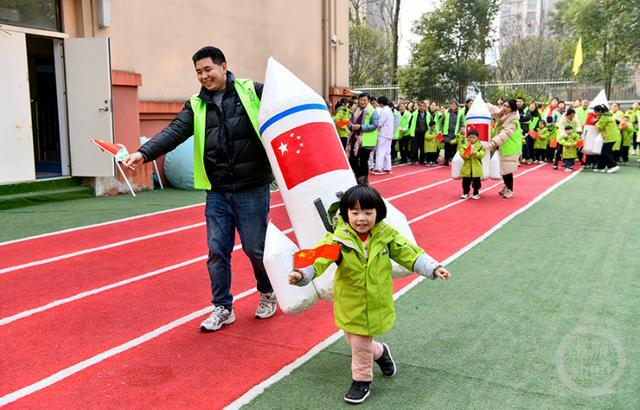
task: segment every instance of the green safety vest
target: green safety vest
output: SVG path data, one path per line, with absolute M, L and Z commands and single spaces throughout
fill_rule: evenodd
M 401 117 L 400 124 L 399 128 L 403 129 L 407 129 L 398 137 L 402 137 L 406 135 L 409 135 L 409 126 L 410 120 L 412 115 L 411 112 L 405 110 L 405 112 L 401 114 Z
M 516 129 L 510 137 L 509 139 L 504 142 L 500 148 L 501 153 L 503 157 L 510 156 L 515 154 L 521 152 L 522 148 L 522 135 L 523 135 L 519 120 L 515 120 L 516 125 Z
M 394 129 L 394 133 L 393 138 L 394 140 L 398 140 L 400 136 L 400 125 L 398 125 L 398 127 Z M 394 110 L 394 124 L 395 124 L 397 119 L 400 118 L 400 122 L 402 120 L 400 112 L 396 110 L 395 112 Z
M 413 137 L 415 136 L 415 129 L 416 131 L 418 112 L 420 110 L 416 110 L 412 112 L 411 113 L 410 121 L 409 128 L 409 129 L 406 135 Z
M 377 127 L 374 131 L 362 132 L 362 136 L 361 145 L 364 147 L 375 147 L 377 143 L 378 130 Z M 369 125 L 372 117 L 375 111 L 370 105 L 371 110 L 365 114 L 363 125 Z
M 205 170 L 204 161 L 207 104 L 203 101 L 196 94 L 190 97 L 191 108 L 193 112 L 194 144 L 194 189 L 200 189 L 211 190 L 212 187 Z M 244 79 L 236 79 L 234 82 L 234 87 L 258 137 L 260 136 L 258 120 L 258 114 L 260 106 L 260 101 L 255 91 L 255 88 L 252 80 Z
M 448 133 L 449 127 L 449 121 L 450 115 L 449 110 L 447 110 L 444 115 L 444 123 L 442 133 Z M 461 118 L 463 117 L 463 113 L 459 110 L 458 113 L 458 117 L 457 115 L 455 130 L 454 135 L 456 135 L 459 133 Z

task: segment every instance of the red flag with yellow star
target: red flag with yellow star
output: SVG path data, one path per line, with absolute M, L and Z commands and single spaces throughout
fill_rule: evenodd
M 322 245 L 316 248 L 300 250 L 294 254 L 294 261 L 293 265 L 294 269 L 300 269 L 311 265 L 319 258 L 325 258 L 336 262 L 340 256 L 340 244 L 325 244 L 327 245 Z

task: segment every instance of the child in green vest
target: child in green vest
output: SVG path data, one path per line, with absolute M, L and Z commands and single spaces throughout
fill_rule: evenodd
M 622 120 L 619 127 L 622 138 L 622 144 L 620 154 L 620 158 L 624 165 L 628 164 L 629 158 L 629 152 L 633 139 L 635 131 L 636 131 L 633 126 L 629 115 L 625 115 Z
M 550 140 L 549 139 L 549 133 L 545 133 L 544 131 L 547 124 L 544 120 L 540 119 L 537 124 L 535 132 L 538 134 L 538 137 L 534 139 L 534 143 L 533 147 L 534 155 L 533 154 L 534 163 L 537 164 L 545 161 L 546 156 L 546 152 L 548 148 Z
M 463 190 L 462 199 L 468 199 L 471 186 L 473 184 L 473 193 L 471 198 L 475 200 L 480 199 L 479 192 L 481 185 L 481 179 L 483 175 L 482 159 L 486 153 L 482 145 L 478 140 L 478 132 L 475 130 L 470 130 L 465 141 L 458 144 L 458 151 L 464 162 L 462 166 L 460 174 L 462 178 L 462 186 Z
M 578 135 L 573 132 L 573 128 L 570 124 L 565 127 L 565 132 L 563 136 L 558 140 L 558 144 L 562 147 L 562 155 L 565 172 L 571 172 L 573 169 L 574 163 L 577 156 L 577 142 L 579 139 Z M 555 165 L 553 169 L 556 169 Z
M 448 280 L 451 275 L 445 268 L 383 221 L 386 216 L 386 206 L 378 191 L 367 185 L 357 185 L 347 190 L 341 198 L 338 224 L 333 233 L 328 233 L 318 245 L 339 245 L 339 256 L 336 261 L 321 257 L 316 259 L 311 266 L 295 270 L 289 274 L 289 283 L 301 286 L 308 284 L 312 279 L 320 275 L 334 262 L 338 265 L 334 280 L 334 314 L 336 326 L 344 331 L 346 342 L 351 348 L 352 385 L 344 397 L 348 403 L 359 404 L 368 397 L 373 374 L 372 366 L 375 361 L 385 376 L 390 377 L 396 374 L 396 365 L 386 344 L 376 341 L 372 337 L 391 330 L 395 320 L 391 259 L 409 270 L 432 279 L 439 278 Z
M 432 119 L 429 125 L 429 130 L 425 134 L 424 150 L 425 154 L 425 161 L 427 166 L 432 167 L 436 165 L 438 158 L 439 151 L 438 146 L 439 143 L 437 139 L 438 134 L 436 121 Z
M 553 161 L 554 163 L 553 169 L 558 169 L 557 165 L 560 159 L 562 146 L 557 143 L 559 131 L 557 126 L 554 122 L 552 116 L 548 116 L 546 120 L 546 125 L 542 132 L 549 143 L 548 147 L 546 151 L 547 157 L 547 162 Z

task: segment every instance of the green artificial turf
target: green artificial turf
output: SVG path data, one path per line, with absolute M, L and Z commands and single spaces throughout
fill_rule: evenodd
M 137 193 L 135 198 L 130 195 L 122 195 L 106 197 L 95 197 L 70 201 L 48 203 L 26 207 L 0 211 L 0 242 L 51 232 L 59 230 L 103 222 L 193 204 L 204 202 L 205 193 L 201 191 L 187 191 L 167 188 L 163 190 L 156 190 Z
M 378 339 L 389 344 L 398 366 L 398 374 L 387 380 L 375 366 L 371 397 L 360 408 L 398 409 L 423 408 L 525 408 L 530 409 L 585 408 L 640 409 L 640 227 L 640 169 L 626 166 L 618 175 L 601 175 L 586 171 L 562 186 L 448 266 L 455 276 L 449 283 L 425 281 L 397 300 L 397 322 L 393 330 Z M 253 400 L 247 408 L 330 408 L 349 407 L 342 399 L 350 383 L 350 353 L 343 340 L 339 340 Z

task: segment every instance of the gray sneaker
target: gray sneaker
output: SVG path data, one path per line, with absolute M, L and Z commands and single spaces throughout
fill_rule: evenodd
M 256 318 L 266 319 L 272 316 L 276 313 L 277 307 L 277 303 L 276 296 L 271 292 L 269 293 L 260 293 L 260 299 L 258 307 L 255 313 Z
M 230 311 L 222 306 L 215 306 L 213 311 L 208 318 L 203 321 L 200 326 L 201 330 L 204 331 L 210 332 L 218 330 L 224 325 L 230 324 L 234 323 L 236 319 L 233 310 Z

